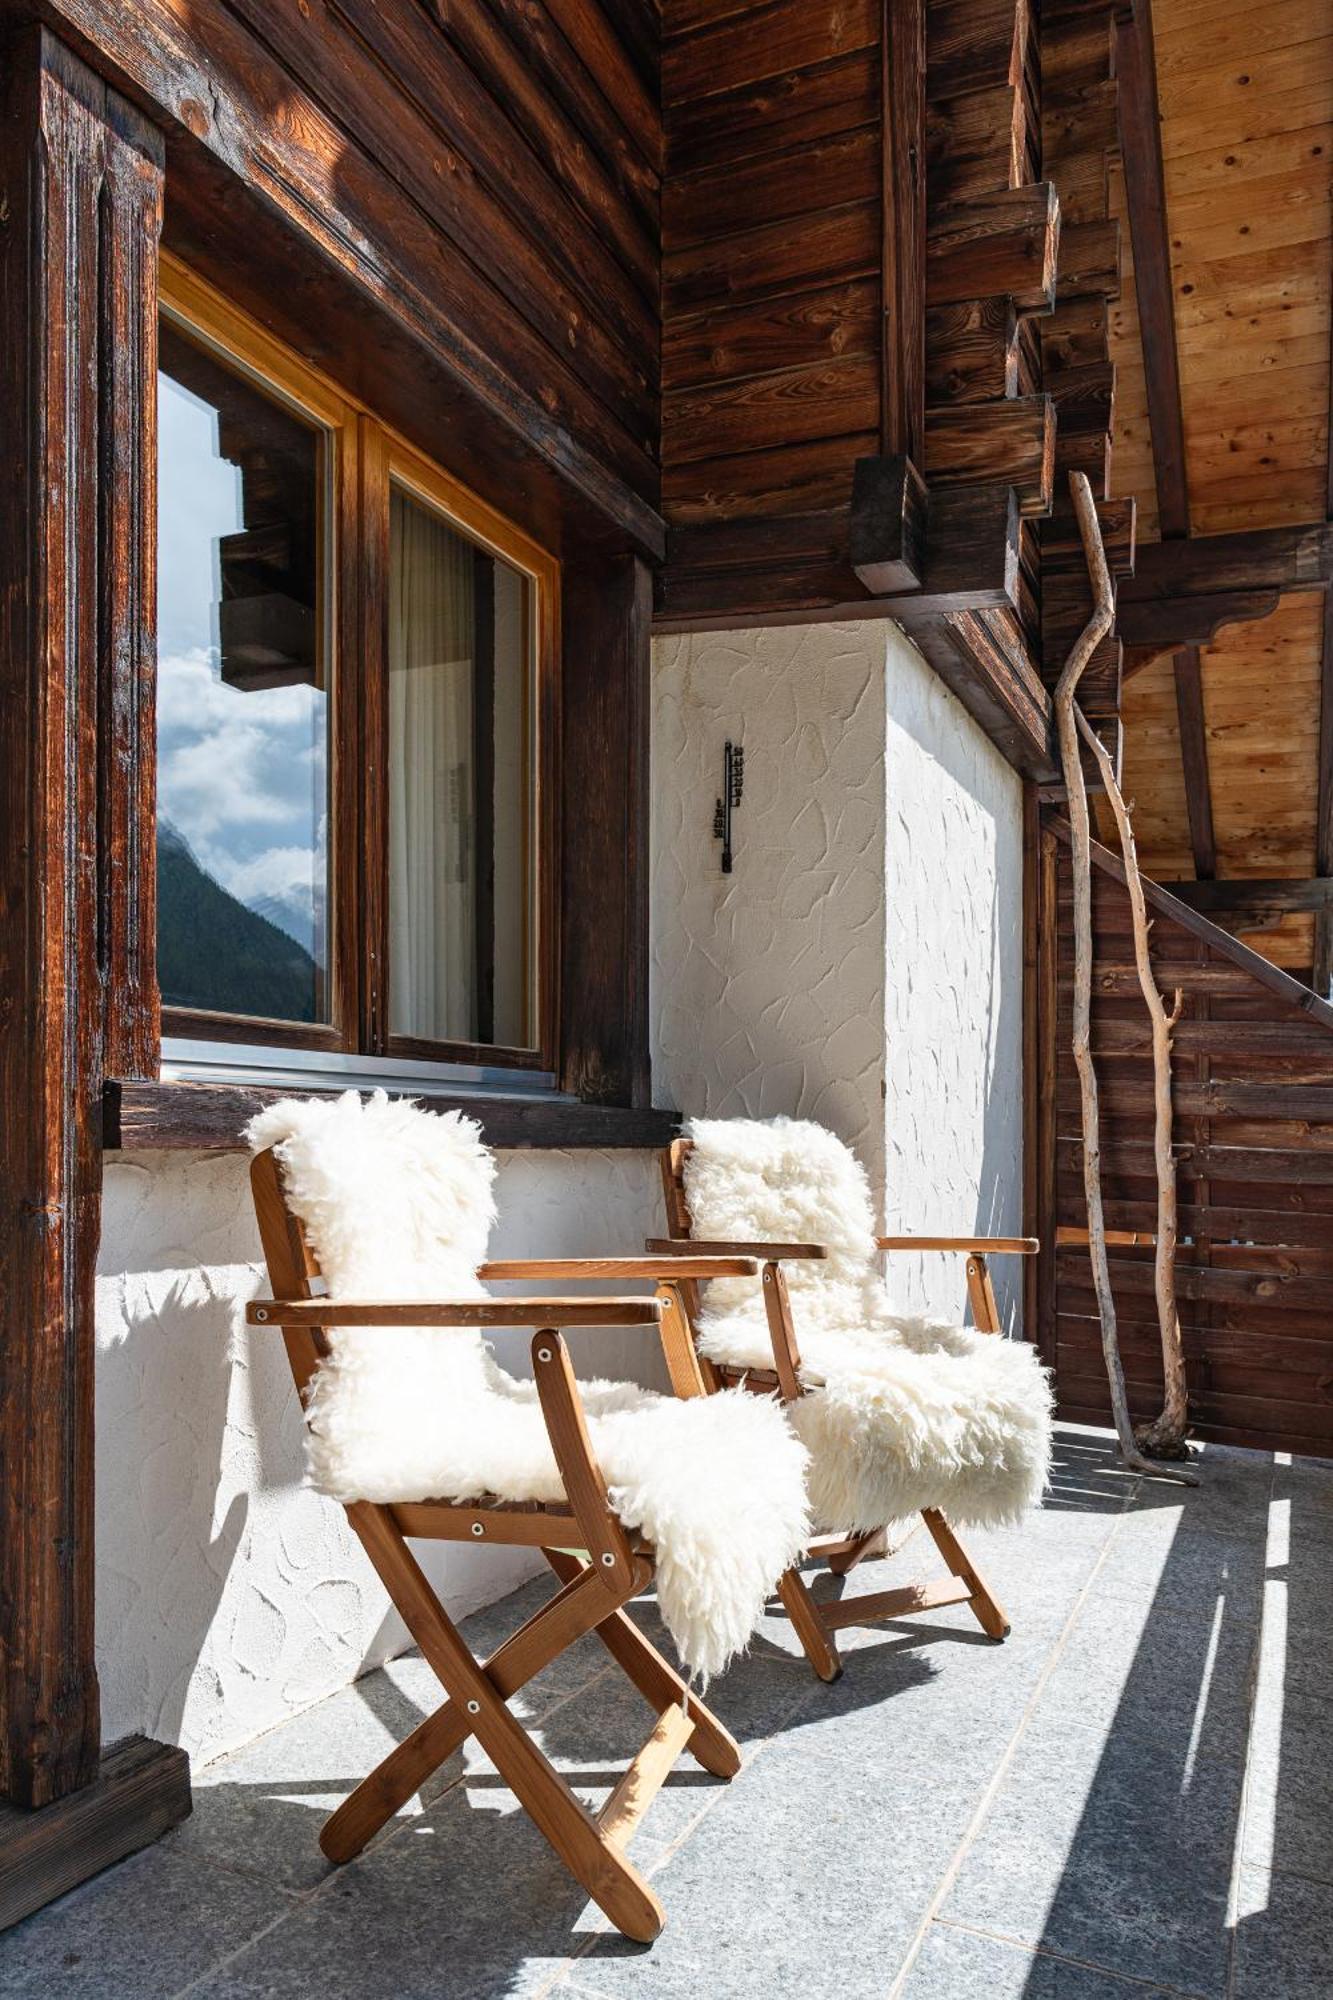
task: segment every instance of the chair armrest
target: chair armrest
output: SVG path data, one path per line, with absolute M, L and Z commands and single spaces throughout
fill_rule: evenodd
M 246 1306 L 246 1323 L 290 1328 L 355 1326 L 524 1327 L 539 1329 L 657 1324 L 663 1313 L 659 1300 L 638 1295 L 629 1297 L 438 1301 L 343 1301 L 321 1298 L 293 1301 L 257 1300 Z
M 754 1256 L 710 1255 L 622 1257 L 531 1260 L 518 1259 L 490 1261 L 481 1265 L 477 1273 L 482 1279 L 517 1280 L 529 1278 L 651 1280 L 707 1279 L 758 1275 L 759 1265 Z
M 974 1254 L 1004 1254 L 1033 1255 L 1039 1251 L 1039 1239 L 1026 1237 L 881 1236 L 876 1239 L 877 1248 L 886 1251 L 941 1251 Z
M 806 1259 L 825 1260 L 828 1254 L 825 1246 L 813 1243 L 801 1243 L 722 1241 L 685 1238 L 681 1239 L 647 1239 L 646 1249 L 653 1254 L 664 1254 L 679 1259 L 698 1255 L 711 1258 L 741 1257 L 769 1262 L 792 1261 Z

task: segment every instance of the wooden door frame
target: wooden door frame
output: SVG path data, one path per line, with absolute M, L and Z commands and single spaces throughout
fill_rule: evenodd
M 43 26 L 26 25 L 7 43 L 0 125 L 0 178 L 8 214 L 0 238 L 0 385 L 7 499 L 0 521 L 0 1085 L 6 1113 L 6 1145 L 0 1152 L 0 1258 L 5 1324 L 0 1381 L 0 1791 L 0 1924 L 11 1922 L 159 1833 L 190 1810 L 188 1760 L 180 1749 L 134 1738 L 103 1755 L 94 1649 L 94 1273 L 100 1228 L 103 1077 L 155 1074 L 158 1046 L 153 911 L 155 593 L 151 440 L 156 358 L 156 263 L 165 158 L 162 134 Z

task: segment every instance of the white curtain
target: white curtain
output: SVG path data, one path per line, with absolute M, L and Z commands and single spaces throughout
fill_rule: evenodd
M 435 1039 L 475 1039 L 475 891 L 473 719 L 474 547 L 444 522 L 395 487 L 391 501 L 389 632 L 390 1024 L 393 1033 Z

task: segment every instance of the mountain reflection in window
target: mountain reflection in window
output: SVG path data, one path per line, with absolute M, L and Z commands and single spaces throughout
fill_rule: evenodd
M 161 328 L 159 385 L 158 670 L 158 967 L 163 1003 L 168 1007 L 314 1024 L 328 1021 L 328 676 L 324 532 L 328 442 L 322 430 L 164 320 Z

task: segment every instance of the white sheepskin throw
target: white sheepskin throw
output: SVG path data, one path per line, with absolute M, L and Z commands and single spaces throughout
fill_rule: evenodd
M 767 1595 L 806 1543 L 805 1454 L 773 1402 L 739 1393 L 682 1402 L 631 1384 L 597 1380 L 580 1385 L 593 1443 L 620 1520 L 655 1546 L 660 1611 L 685 1664 L 704 1678 L 719 1671 L 751 1639 Z M 475 1124 L 456 1113 L 433 1115 L 409 1102 L 349 1092 L 335 1099 L 285 1100 L 257 1116 L 245 1135 L 255 1151 L 275 1147 L 289 1205 L 304 1225 L 330 1295 L 342 1298 L 463 1300 L 487 1296 L 476 1275 L 494 1218 L 494 1163 Z M 338 1501 L 560 1500 L 564 1496 L 534 1385 L 501 1369 L 479 1331 L 458 1328 L 342 1328 L 329 1333 L 331 1354 L 318 1369 L 308 1407 L 307 1460 L 311 1484 Z
M 788 1413 L 811 1456 L 811 1508 L 820 1530 L 869 1530 L 936 1506 L 958 1525 L 1012 1523 L 1041 1496 L 1048 1477 L 1051 1399 L 1047 1373 L 1026 1345 L 945 1322 L 894 1313 L 877 1267 L 872 1201 L 864 1170 L 846 1146 L 818 1124 L 779 1118 L 770 1121 L 694 1120 L 685 1178 L 694 1234 L 701 1239 L 822 1242 L 830 1252 L 826 1261 L 794 1260 L 784 1266 L 806 1394 Z M 728 1280 L 710 1284 L 700 1330 L 700 1350 L 718 1361 L 749 1368 L 773 1367 L 764 1303 L 751 1282 Z

